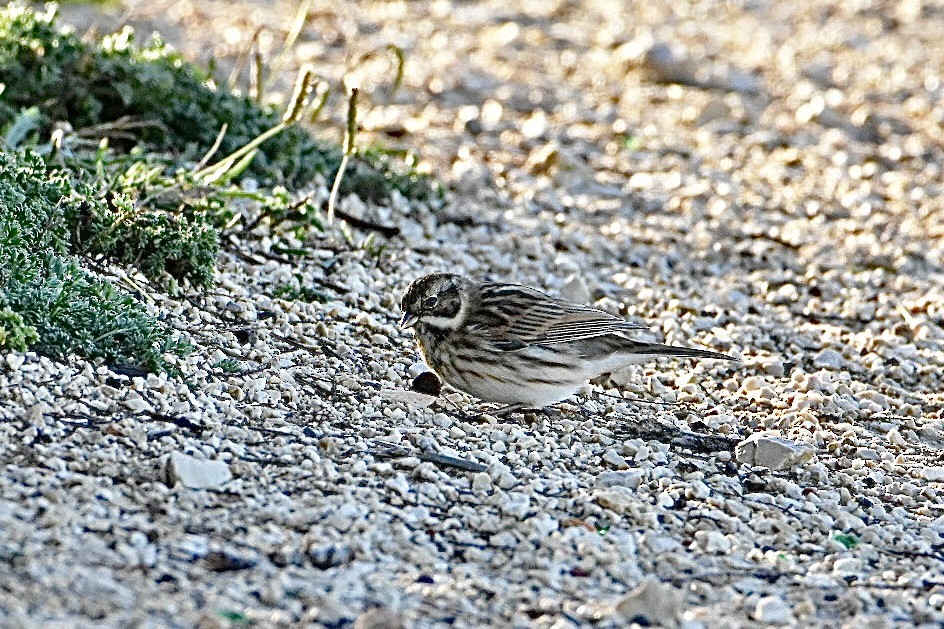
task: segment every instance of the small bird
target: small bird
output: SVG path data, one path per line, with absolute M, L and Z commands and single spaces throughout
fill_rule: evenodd
M 540 409 L 568 398 L 590 380 L 633 364 L 663 356 L 708 358 L 738 360 L 718 352 L 637 341 L 628 337 L 629 332 L 646 328 L 598 309 L 552 297 L 536 289 L 514 284 L 477 281 L 452 273 L 435 273 L 416 279 L 408 288 L 401 301 L 402 327 L 413 328 L 425 361 L 446 383 L 484 401 L 507 405 L 500 413 L 523 409 Z

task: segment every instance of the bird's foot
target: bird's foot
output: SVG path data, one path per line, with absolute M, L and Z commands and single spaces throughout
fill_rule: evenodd
M 553 407 L 534 408 L 524 404 L 514 404 L 501 407 L 489 413 L 500 418 L 509 416 L 510 414 L 518 412 L 525 414 L 542 414 L 550 418 L 559 418 L 561 414 L 559 410 Z
M 502 406 L 488 413 L 499 418 L 506 417 L 513 413 L 526 410 L 525 405 L 521 404 L 512 404 L 510 405 Z
M 517 413 L 521 413 L 524 417 L 529 417 L 533 420 L 535 415 L 543 415 L 550 419 L 558 419 L 562 416 L 559 409 L 552 407 L 536 408 L 523 404 L 513 404 L 511 405 L 501 406 L 495 409 L 483 408 L 471 414 L 461 411 L 458 415 L 466 421 L 484 422 L 487 423 L 496 419 L 507 419 L 511 416 Z

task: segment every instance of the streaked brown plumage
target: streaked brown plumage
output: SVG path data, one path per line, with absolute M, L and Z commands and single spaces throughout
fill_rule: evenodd
M 402 299 L 403 326 L 413 327 L 422 353 L 428 365 L 447 383 L 482 400 L 520 407 L 541 408 L 570 397 L 578 388 L 593 378 L 635 363 L 661 356 L 709 358 L 736 360 L 724 354 L 704 350 L 635 341 L 626 334 L 643 327 L 601 310 L 555 298 L 532 288 L 510 284 L 474 281 L 455 274 L 438 273 L 421 277 L 413 282 Z

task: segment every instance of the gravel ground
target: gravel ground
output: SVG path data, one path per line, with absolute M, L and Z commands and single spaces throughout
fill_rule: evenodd
M 383 246 L 348 245 L 336 234 L 298 244 L 259 232 L 226 248 L 216 289 L 171 299 L 154 291 L 152 307 L 193 338 L 198 349 L 184 364 L 185 379 L 129 377 L 78 361 L 61 364 L 30 354 L 0 356 L 0 626 L 139 626 L 518 627 L 626 626 L 629 621 L 670 626 L 939 626 L 944 620 L 944 330 L 944 212 L 940 198 L 944 133 L 944 11 L 934 2 L 587 2 L 443 1 L 313 3 L 311 20 L 288 66 L 312 60 L 324 76 L 339 77 L 350 60 L 377 46 L 395 42 L 408 56 L 405 88 L 393 96 L 376 87 L 361 141 L 416 148 L 422 164 L 452 188 L 445 203 L 429 206 L 396 199 L 384 208 L 346 198 L 345 210 L 400 230 Z M 742 364 L 666 360 L 632 369 L 590 387 L 549 415 L 496 419 L 486 407 L 454 392 L 436 401 L 408 391 L 421 367 L 411 336 L 397 328 L 397 300 L 410 279 L 446 268 L 537 286 L 651 323 L 653 338 L 732 352 Z M 266 28 L 261 43 L 275 51 L 294 8 L 284 2 L 163 2 L 132 4 L 130 22 L 160 31 L 190 57 L 231 67 L 257 25 Z M 326 304 L 273 298 L 278 284 L 298 284 L 325 291 Z M 67 19 L 110 29 L 121 17 L 69 8 Z M 275 244 L 309 247 L 310 256 L 286 260 Z M 381 66 L 362 78 L 367 89 L 385 71 Z

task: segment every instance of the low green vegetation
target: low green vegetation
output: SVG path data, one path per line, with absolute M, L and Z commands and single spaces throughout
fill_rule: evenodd
M 66 121 L 77 131 L 109 137 L 117 148 L 144 145 L 150 152 L 169 153 L 179 163 L 198 160 L 214 143 L 225 124 L 226 131 L 219 144 L 218 154 L 227 156 L 279 123 L 282 113 L 261 107 L 250 99 L 214 87 L 214 78 L 172 51 L 157 37 L 139 46 L 130 27 L 106 37 L 96 44 L 86 44 L 73 30 L 58 27 L 54 5 L 39 13 L 26 4 L 14 3 L 0 10 L 0 85 L 5 86 L 0 98 L 0 127 L 6 126 L 24 111 L 41 104 L 29 138 L 43 142 L 56 122 Z M 332 181 L 342 158 L 341 148 L 316 139 L 301 126 L 292 125 L 263 144 L 247 170 L 263 184 L 281 183 L 293 188 L 309 183 L 317 173 Z M 393 188 L 409 198 L 423 198 L 433 193 L 427 179 L 413 172 L 396 172 L 382 151 L 365 152 L 348 177 L 341 193 L 366 190 L 365 198 L 385 198 Z
M 343 157 L 340 147 L 322 142 L 296 123 L 309 91 L 303 84 L 286 117 L 243 96 L 218 88 L 209 74 L 182 59 L 157 38 L 139 46 L 128 28 L 92 44 L 57 24 L 54 6 L 38 12 L 28 4 L 14 3 L 0 8 L 0 349 L 33 350 L 57 358 L 72 354 L 152 371 L 169 369 L 173 355 L 185 355 L 190 346 L 143 305 L 100 272 L 113 264 L 136 269 L 157 286 L 208 286 L 213 282 L 222 234 L 233 231 L 289 229 L 298 237 L 306 230 L 322 230 L 321 211 L 309 198 L 291 191 L 308 185 L 317 174 L 332 182 Z M 434 193 L 427 178 L 395 168 L 387 152 L 366 149 L 352 156 L 340 191 L 379 201 L 395 191 L 411 198 L 424 198 Z M 297 287 L 284 287 L 284 297 L 318 301 L 323 295 L 298 283 Z M 236 185 L 247 175 L 257 186 Z
M 70 249 L 77 254 L 106 258 L 119 264 L 135 267 L 154 282 L 163 283 L 166 279 L 185 280 L 196 286 L 206 286 L 212 282 L 219 248 L 219 229 L 222 221 L 232 216 L 226 210 L 226 200 L 222 190 L 190 191 L 187 195 L 174 178 L 163 174 L 166 164 L 154 163 L 137 154 L 127 163 L 106 152 L 99 152 L 91 165 L 69 159 L 67 176 L 70 183 L 69 200 L 64 212 L 69 228 Z
M 167 369 L 166 354 L 186 354 L 187 344 L 174 338 L 170 330 L 149 314 L 144 306 L 109 282 L 81 267 L 79 258 L 72 254 L 70 218 L 83 206 L 66 176 L 48 173 L 45 163 L 35 154 L 0 153 L 0 263 L 0 346 L 20 352 L 30 348 L 56 358 L 63 358 L 71 353 L 93 358 L 100 358 L 111 364 L 130 365 L 149 370 Z

